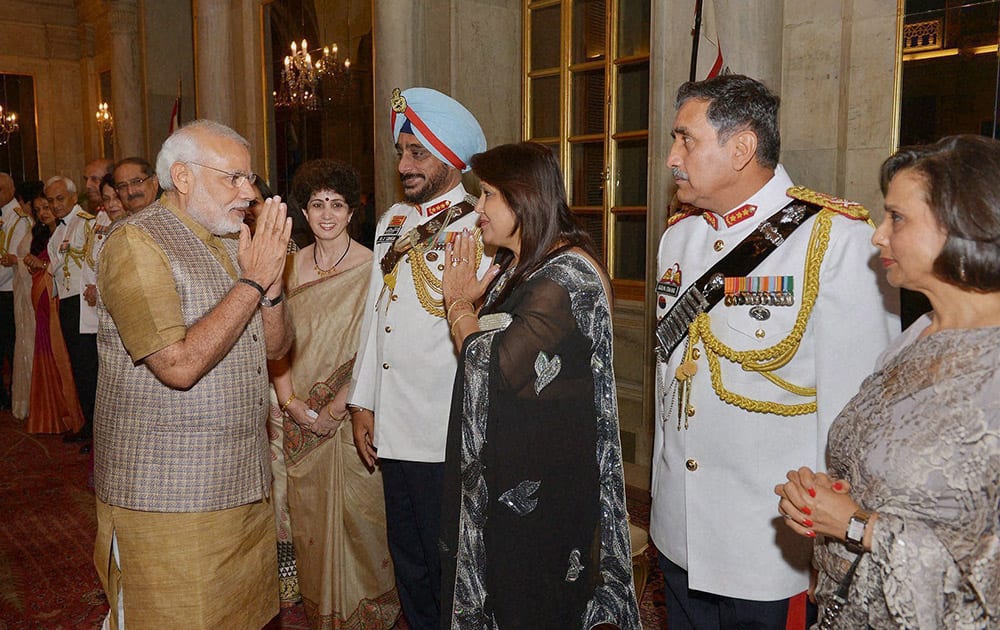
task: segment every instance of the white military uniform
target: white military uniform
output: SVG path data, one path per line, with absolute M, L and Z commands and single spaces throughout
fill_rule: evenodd
M 815 222 L 829 220 L 829 239 L 819 272 L 819 292 L 798 348 L 790 362 L 770 372 L 795 386 L 816 389 L 794 393 L 719 355 L 721 386 L 756 412 L 722 400 L 714 387 L 704 338 L 688 349 L 690 338 L 686 336 L 667 362 L 657 366 L 658 388 L 652 482 L 651 536 L 660 552 L 687 571 L 690 589 L 741 599 L 772 602 L 806 590 L 811 541 L 792 532 L 780 522 L 773 487 L 784 480 L 787 471 L 802 466 L 825 471 L 826 436 L 830 424 L 874 366 L 875 360 L 899 329 L 898 318 L 890 313 L 895 302 L 873 270 L 872 228 L 865 222 L 824 210 L 806 220 L 750 274 L 759 277 L 792 277 L 793 306 L 769 305 L 751 315 L 752 305 L 727 305 L 722 300 L 709 312 L 711 333 L 727 348 L 743 351 L 771 348 L 791 333 L 802 306 L 807 251 Z M 661 240 L 658 257 L 657 318 L 662 317 L 689 286 L 761 224 L 792 200 L 785 193 L 793 183 L 779 164 L 771 181 L 725 216 L 688 216 L 668 228 Z M 675 372 L 686 356 L 696 365 L 683 415 L 679 416 Z M 780 416 L 774 404 L 761 405 L 750 400 L 789 405 L 815 404 L 815 411 Z
M 460 184 L 442 196 L 418 206 L 401 203 L 393 205 L 381 218 L 376 229 L 375 262 L 366 305 L 366 318 L 361 331 L 361 342 L 354 369 L 354 386 L 349 400 L 350 404 L 373 410 L 375 417 L 375 444 L 380 458 L 436 463 L 444 461 L 447 428 L 457 361 L 448 323 L 444 317 L 431 315 L 419 301 L 413 275 L 412 251 L 399 260 L 395 290 L 386 287 L 378 263 L 391 247 L 396 237 L 429 220 L 444 207 L 462 202 L 467 193 Z M 446 260 L 444 249 L 433 249 L 421 255 L 428 269 L 440 280 Z M 474 228 L 479 214 L 471 212 L 446 228 L 447 232 L 459 232 L 464 228 Z M 479 269 L 480 276 L 493 261 L 484 254 Z
M 75 205 L 53 232 L 48 245 L 50 260 L 49 273 L 53 274 L 53 283 L 56 294 L 62 301 L 74 297 L 80 300 L 80 334 L 97 334 L 97 313 L 96 306 L 89 306 L 82 296 L 87 283 L 93 283 L 93 275 L 86 262 L 86 245 L 94 229 L 95 217 L 83 210 L 79 205 Z

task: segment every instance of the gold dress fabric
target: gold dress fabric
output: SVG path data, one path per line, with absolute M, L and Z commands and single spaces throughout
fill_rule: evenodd
M 32 277 L 23 261 L 24 257 L 29 254 L 33 234 L 29 231 L 19 244 L 15 245 L 13 252 L 18 258 L 13 280 L 13 289 L 16 326 L 14 364 L 12 368 L 12 412 L 16 419 L 23 420 L 28 418 L 35 333 L 35 315 L 32 299 Z
M 387 542 L 381 471 L 368 472 L 357 454 L 349 422 L 329 437 L 319 438 L 288 419 L 284 420 L 284 444 L 288 497 L 300 590 L 309 622 L 313 628 L 392 628 L 399 615 L 400 609 Z M 317 412 L 350 382 L 359 338 L 372 263 L 366 264 L 298 287 L 294 261 L 288 261 L 287 304 L 296 340 L 291 353 L 291 377 L 295 393 Z

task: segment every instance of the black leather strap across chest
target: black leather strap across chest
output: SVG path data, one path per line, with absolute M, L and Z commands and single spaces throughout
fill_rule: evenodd
M 468 194 L 463 201 L 441 212 L 435 217 L 396 237 L 391 246 L 381 260 L 380 265 L 383 275 L 391 274 L 402 257 L 419 244 L 437 237 L 440 232 L 463 217 L 474 211 L 476 199 Z
M 725 278 L 747 276 L 769 256 L 791 233 L 822 208 L 822 206 L 795 199 L 760 224 L 731 251 L 694 282 L 676 301 L 671 308 L 657 323 L 656 330 L 658 359 L 665 361 L 687 335 L 690 325 L 699 314 L 709 311 L 725 296 Z

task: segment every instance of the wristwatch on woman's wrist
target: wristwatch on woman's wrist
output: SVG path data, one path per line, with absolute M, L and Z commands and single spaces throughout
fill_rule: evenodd
M 855 512 L 850 518 L 845 535 L 845 545 L 847 549 L 853 553 L 861 554 L 865 551 L 863 543 L 866 527 L 872 514 L 859 508 Z

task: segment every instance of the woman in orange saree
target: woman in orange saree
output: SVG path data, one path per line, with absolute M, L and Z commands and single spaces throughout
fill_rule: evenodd
M 35 341 L 27 433 L 62 433 L 68 431 L 78 431 L 83 425 L 83 417 L 70 366 L 68 352 L 62 335 L 58 313 L 58 298 L 54 297 L 52 276 L 48 272 L 49 259 L 46 246 L 50 236 L 56 225 L 54 216 L 45 199 L 40 197 L 32 201 L 37 220 L 34 227 L 30 255 L 25 258 L 25 263 L 32 274 L 32 302 L 36 316 Z

